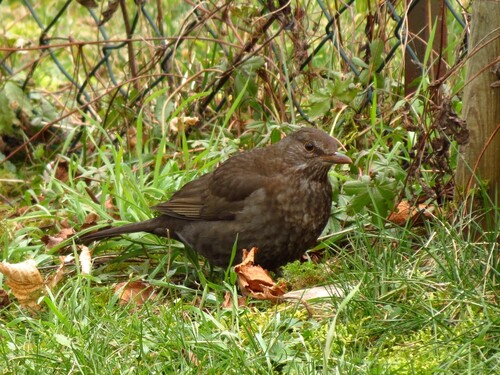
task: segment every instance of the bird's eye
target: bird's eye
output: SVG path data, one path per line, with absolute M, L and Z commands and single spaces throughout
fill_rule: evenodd
M 306 151 L 310 152 L 314 150 L 315 148 L 314 144 L 312 142 L 308 142 L 304 144 L 304 147 Z

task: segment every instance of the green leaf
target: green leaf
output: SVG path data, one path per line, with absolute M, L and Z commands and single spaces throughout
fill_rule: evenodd
M 21 88 L 12 82 L 9 81 L 5 84 L 4 91 L 10 104 L 12 108 L 16 109 L 19 108 L 29 115 L 32 115 L 32 106 L 29 99 L 22 90 Z
M 375 69 L 376 69 L 383 63 L 384 45 L 383 41 L 379 39 L 374 39 L 370 44 L 370 49 L 373 63 L 372 64 Z
M 13 135 L 13 124 L 17 122 L 17 119 L 14 112 L 10 106 L 9 101 L 6 96 L 4 91 L 0 91 L 0 135 L 2 134 Z
M 349 181 L 345 182 L 343 186 L 343 191 L 346 193 L 344 194 L 353 196 L 352 200 L 350 201 L 348 206 L 348 210 L 352 212 L 360 212 L 369 204 L 371 200 L 370 193 L 371 186 L 371 181 L 370 177 L 365 175 L 366 176 L 362 176 L 360 180 Z
M 365 70 L 361 71 L 360 75 L 359 76 L 359 81 L 364 85 L 368 85 L 370 77 L 368 68 Z
M 366 192 L 369 185 L 371 181 L 370 177 L 366 175 L 364 175 L 358 180 L 346 181 L 343 186 L 343 188 L 344 192 L 348 195 L 357 195 L 363 192 Z
M 311 119 L 314 119 L 324 115 L 330 111 L 331 107 L 331 101 L 327 99 L 323 99 L 323 100 L 315 102 L 312 103 L 309 109 L 308 114 Z
M 251 102 L 246 104 L 251 104 L 253 103 L 258 91 L 258 86 L 256 80 L 257 72 L 263 65 L 265 61 L 262 57 L 258 56 L 254 56 L 246 61 L 237 69 L 234 80 L 234 87 L 235 95 L 238 96 L 245 90 L 241 99 L 242 102 L 246 102 L 250 101 Z
M 4 154 L 0 152 L 0 172 L 3 173 L 3 171 L 6 171 L 15 175 L 16 172 L 17 174 L 17 169 L 15 165 L 11 162 L 9 160 L 5 161 L 5 156 Z
M 253 56 L 244 62 L 239 69 L 245 72 L 249 75 L 254 75 L 257 70 L 261 68 L 264 64 L 265 61 L 263 57 L 259 56 Z
M 345 194 L 353 196 L 348 205 L 348 210 L 352 212 L 361 212 L 366 208 L 372 209 L 381 217 L 385 217 L 392 206 L 395 198 L 401 189 L 401 182 L 395 179 L 381 173 L 372 178 L 366 175 L 362 176 L 359 180 L 353 181 L 348 181 L 344 183 L 343 188 Z M 379 220 L 375 216 L 374 221 Z
M 169 120 L 171 115 L 175 108 L 174 104 L 171 102 L 166 102 L 168 97 L 164 96 L 160 96 L 162 97 L 159 97 L 155 107 L 155 116 L 158 121 L 163 124 L 165 122 Z
M 358 14 L 362 13 L 366 13 L 368 9 L 368 1 L 366 0 L 356 0 L 356 11 Z
M 57 342 L 61 345 L 69 348 L 72 346 L 71 343 L 71 339 L 64 335 L 60 334 L 54 334 L 54 337 Z
M 358 57 L 355 56 L 351 58 L 352 63 L 356 65 L 357 66 L 362 67 L 368 69 L 369 67 L 370 66 L 363 61 L 363 60 Z

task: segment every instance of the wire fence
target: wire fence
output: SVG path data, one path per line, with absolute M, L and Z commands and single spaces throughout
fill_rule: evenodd
M 208 118 L 218 113 L 246 88 L 264 108 L 270 105 L 262 98 L 271 99 L 280 113 L 273 116 L 283 120 L 290 117 L 284 103 L 291 103 L 304 121 L 314 122 L 321 97 L 315 102 L 303 91 L 316 74 L 338 83 L 345 80 L 358 85 L 355 110 L 359 112 L 370 100 L 377 74 L 396 69 L 390 64 L 403 64 L 403 57 L 407 53 L 423 75 L 429 64 L 411 47 L 407 15 L 421 1 L 382 1 L 375 4 L 361 0 L 300 2 L 275 1 L 210 3 L 186 1 L 174 7 L 157 2 L 135 1 L 110 1 L 106 8 L 90 0 L 53 2 L 49 5 L 25 0 L 18 2 L 0 2 L 3 18 L 14 16 L 8 21 L 4 20 L 4 41 L 0 60 L 3 83 L 14 80 L 24 92 L 47 85 L 47 91 L 63 93 L 52 100 L 61 111 L 57 121 L 64 121 L 64 117 L 74 120 L 75 111 L 83 111 L 80 121 L 110 119 L 109 106 L 114 103 L 136 114 L 149 96 L 160 90 L 173 109 L 187 98 L 190 104 L 189 111 Z M 466 12 L 459 1 L 446 0 L 446 22 L 448 34 L 463 40 L 460 51 L 447 61 L 450 67 L 459 62 L 466 49 Z M 27 40 L 21 33 L 38 34 L 38 39 Z M 45 130 L 54 122 L 52 117 L 41 121 L 46 124 Z M 332 70 L 341 73 L 341 78 L 331 78 Z M 337 61 L 329 61 L 333 48 Z M 310 87 L 308 93 L 318 96 L 315 88 Z M 255 108 L 250 100 L 249 108 Z

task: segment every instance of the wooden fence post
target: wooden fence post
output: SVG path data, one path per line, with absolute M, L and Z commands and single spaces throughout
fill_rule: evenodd
M 417 79 L 422 77 L 425 68 L 423 64 L 426 52 L 434 24 L 436 24 L 436 29 L 433 44 L 433 52 L 430 57 L 430 63 L 432 70 L 426 73 L 430 75 L 432 81 L 437 79 L 444 75 L 446 71 L 445 65 L 441 55 L 447 44 L 446 11 L 445 0 L 419 0 L 414 2 L 408 13 L 407 21 L 408 39 L 408 45 L 415 53 L 417 61 L 406 50 L 405 59 L 405 96 L 411 94 L 415 91 L 418 84 Z M 410 7 L 411 0 L 406 0 L 406 8 Z

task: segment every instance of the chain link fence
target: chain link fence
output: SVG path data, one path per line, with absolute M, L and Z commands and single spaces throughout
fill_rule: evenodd
M 231 105 L 239 95 L 253 119 L 265 119 L 270 116 L 277 121 L 292 120 L 289 109 L 291 105 L 304 121 L 313 122 L 337 110 L 335 103 L 323 98 L 335 96 L 358 113 L 370 102 L 373 89 L 382 86 L 380 82 L 400 70 L 407 54 L 423 76 L 431 63 L 412 48 L 409 14 L 421 1 L 393 1 L 369 2 L 360 0 L 299 2 L 273 1 L 243 2 L 180 2 L 173 5 L 160 1 L 113 1 L 96 3 L 92 0 L 43 2 L 34 3 L 28 0 L 0 2 L 3 33 L 0 60 L 2 74 L 1 87 L 11 81 L 28 95 L 42 94 L 37 116 L 35 108 L 24 116 L 32 119 L 38 116 L 41 127 L 29 138 L 39 137 L 54 124 L 85 124 L 90 118 L 110 125 L 132 119 L 150 97 L 157 98 L 170 115 L 182 104 L 186 112 L 195 113 L 209 121 Z M 444 1 L 446 15 L 443 25 L 449 39 L 454 37 L 454 52 L 445 43 L 437 52 L 450 69 L 460 62 L 466 50 L 467 14 L 460 1 Z M 47 99 L 57 110 L 57 116 L 44 117 L 41 108 Z M 324 81 L 332 81 L 335 93 L 325 92 L 332 89 Z M 22 123 L 23 111 L 18 108 L 16 115 Z M 157 114 L 150 117 L 152 122 L 161 121 Z

